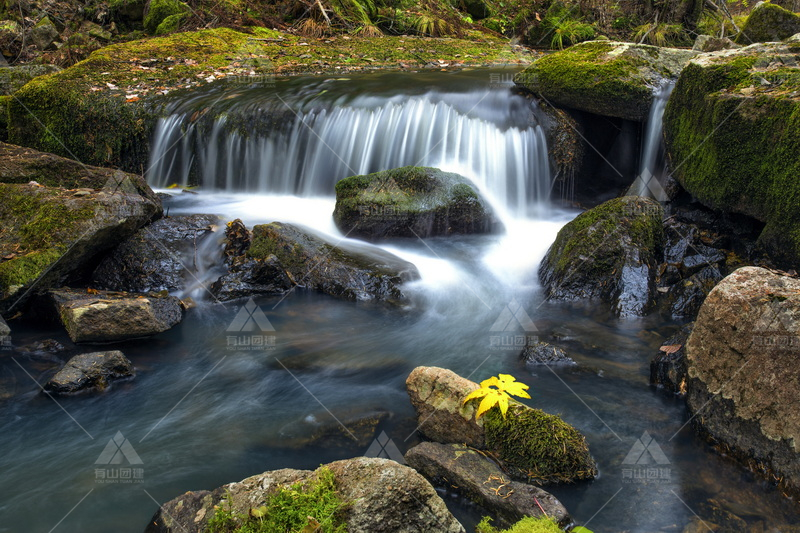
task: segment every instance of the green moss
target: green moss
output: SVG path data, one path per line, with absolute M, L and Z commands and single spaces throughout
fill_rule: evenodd
M 158 33 L 159 26 L 169 17 L 176 15 L 187 13 L 190 11 L 189 7 L 184 3 L 178 0 L 150 0 L 150 4 L 144 19 L 144 26 L 147 31 L 154 34 Z
M 251 509 L 249 515 L 238 515 L 233 512 L 229 501 L 228 507 L 218 506 L 216 513 L 209 521 L 207 531 L 211 533 L 284 533 L 288 532 L 313 531 L 321 533 L 346 533 L 347 529 L 342 513 L 346 506 L 337 493 L 334 474 L 327 468 L 323 467 L 316 471 L 314 479 L 287 487 L 280 487 L 268 497 L 262 506 Z
M 291 272 L 302 272 L 304 269 L 304 259 L 306 255 L 300 243 L 291 243 L 285 239 L 280 238 L 280 233 L 281 229 L 280 225 L 274 223 L 254 226 L 251 243 L 246 255 L 251 258 L 265 260 L 271 255 L 275 255 L 281 263 L 286 268 Z
M 43 250 L 31 252 L 0 263 L 0 297 L 5 298 L 14 293 L 16 287 L 25 285 L 35 280 L 48 268 L 61 257 L 66 247 L 54 247 Z
M 516 477 L 543 482 L 565 482 L 596 477 L 597 471 L 584 436 L 560 418 L 515 402 L 510 405 L 506 419 L 496 410 L 489 411 L 484 418 L 484 424 L 487 448 L 495 452 Z
M 491 525 L 492 519 L 489 517 L 484 517 L 479 524 L 476 525 L 475 533 L 562 533 L 562 529 L 550 517 L 526 517 L 517 522 L 508 529 L 499 530 Z
M 165 18 L 158 26 L 155 31 L 155 35 L 161 35 L 171 33 L 177 31 L 185 18 L 187 17 L 187 13 L 176 13 Z
M 776 4 L 765 2 L 751 12 L 741 29 L 741 33 L 736 37 L 735 42 L 742 44 L 749 44 L 759 42 L 772 42 L 787 39 L 796 33 L 800 32 L 800 16 Z

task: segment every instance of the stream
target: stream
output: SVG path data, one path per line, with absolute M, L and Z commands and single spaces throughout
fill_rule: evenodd
M 459 72 L 383 73 L 332 78 L 291 78 L 271 80 L 268 86 L 216 86 L 174 102 L 172 114 L 161 121 L 154 136 L 148 180 L 154 188 L 171 195 L 163 203 L 170 214 L 214 213 L 252 225 L 274 221 L 299 223 L 336 240 L 345 239 L 332 223 L 334 182 L 345 176 L 413 164 L 460 172 L 473 180 L 504 221 L 505 234 L 385 240 L 379 246 L 417 265 L 422 279 L 407 286 L 410 302 L 406 308 L 348 302 L 300 289 L 286 295 L 253 298 L 274 329 L 262 350 L 229 346 L 229 329 L 244 301 L 212 303 L 204 287 L 218 275 L 221 230 L 200 253 L 195 284 L 178 295 L 197 301 L 180 325 L 149 340 L 116 344 L 137 367 L 136 379 L 116 384 L 104 393 L 50 399 L 38 389 L 70 356 L 92 350 L 74 346 L 58 325 L 20 324 L 14 331 L 14 349 L 0 352 L 0 470 L 6 492 L 0 501 L 0 531 L 141 532 L 159 504 L 190 490 L 210 489 L 275 468 L 315 468 L 323 463 L 365 454 L 370 444 L 341 438 L 313 439 L 322 429 L 336 427 L 336 421 L 383 414 L 379 427 L 403 453 L 419 441 L 404 379 L 418 365 L 446 367 L 477 382 L 502 372 L 530 385 L 531 398 L 524 403 L 561 416 L 586 436 L 601 473 L 593 482 L 546 488 L 562 501 L 576 522 L 596 532 L 679 532 L 697 516 L 711 523 L 731 514 L 746 522 L 748 530 L 778 531 L 800 521 L 797 508 L 777 491 L 719 455 L 694 435 L 683 402 L 648 385 L 649 363 L 664 340 L 682 325 L 654 314 L 641 319 L 614 319 L 607 306 L 595 302 L 555 303 L 543 301 L 536 268 L 561 227 L 579 212 L 549 201 L 552 173 L 547 156 L 548 117 L 532 101 L 510 91 L 509 70 L 478 69 Z M 579 363 L 574 367 L 527 367 L 519 359 L 519 340 L 527 335 L 560 345 Z M 483 515 L 478 507 L 442 490 L 447 505 L 469 532 Z M 647 431 L 667 460 L 629 462 L 628 454 Z M 97 465 L 98 458 L 118 431 L 128 443 L 120 448 L 127 462 Z M 56 355 L 24 352 L 19 347 L 48 338 L 56 339 L 69 349 Z M 519 305 L 532 321 L 497 328 L 498 317 Z M 197 195 L 165 187 L 199 182 Z M 126 479 L 106 479 L 114 468 L 129 469 Z M 142 462 L 128 465 L 131 447 Z

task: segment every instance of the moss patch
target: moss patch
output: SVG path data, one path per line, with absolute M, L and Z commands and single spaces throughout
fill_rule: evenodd
M 517 522 L 508 529 L 500 530 L 491 525 L 492 519 L 489 517 L 484 517 L 476 527 L 475 533 L 562 533 L 563 531 L 551 518 L 545 517 L 526 517 Z
M 735 41 L 740 44 L 748 44 L 760 42 L 768 42 L 781 41 L 790 37 L 795 34 L 800 32 L 800 15 L 787 10 L 776 4 L 764 2 L 754 9 L 747 18 L 740 32 Z
M 495 410 L 489 411 L 484 418 L 484 424 L 487 449 L 496 452 L 515 477 L 540 482 L 567 482 L 594 478 L 598 473 L 584 436 L 557 416 L 513 402 L 510 406 L 505 419 Z
M 157 33 L 161 24 L 169 17 L 190 12 L 189 6 L 178 0 L 150 0 L 148 9 L 144 19 L 144 26 L 147 31 L 151 33 Z

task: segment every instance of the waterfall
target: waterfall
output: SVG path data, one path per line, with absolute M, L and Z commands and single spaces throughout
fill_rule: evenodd
M 287 115 L 284 111 L 281 120 L 250 121 L 245 128 L 232 111 L 219 114 L 211 120 L 198 120 L 196 111 L 177 112 L 159 121 L 153 139 L 148 180 L 154 187 L 162 188 L 174 183 L 182 185 L 197 184 L 207 189 L 235 192 L 253 192 L 302 196 L 333 196 L 335 183 L 344 177 L 409 165 L 437 167 L 466 175 L 496 204 L 514 214 L 523 215 L 533 206 L 547 201 L 551 184 L 550 169 L 545 132 L 530 102 L 506 90 L 494 89 L 489 99 L 486 91 L 469 93 L 429 93 L 403 97 L 360 97 L 343 104 L 322 105 Z
M 675 85 L 675 80 L 668 80 L 655 90 L 653 101 L 645 127 L 645 133 L 642 145 L 642 150 L 638 176 L 627 194 L 642 196 L 648 196 L 660 201 L 664 201 L 668 199 L 661 184 L 664 168 L 663 115 L 670 95 Z

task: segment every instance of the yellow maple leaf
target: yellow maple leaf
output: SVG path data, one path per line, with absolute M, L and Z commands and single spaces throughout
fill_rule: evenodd
M 500 407 L 501 414 L 505 417 L 508 407 L 510 395 L 526 398 L 530 398 L 530 396 L 526 391 L 530 386 L 516 381 L 513 376 L 506 374 L 500 374 L 496 377 L 493 376 L 481 382 L 480 387 L 466 396 L 463 402 L 464 405 L 473 399 L 482 398 L 481 402 L 476 413 L 476 419 L 481 417 L 493 407 L 496 406 Z

